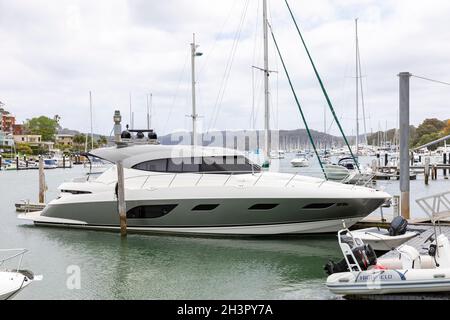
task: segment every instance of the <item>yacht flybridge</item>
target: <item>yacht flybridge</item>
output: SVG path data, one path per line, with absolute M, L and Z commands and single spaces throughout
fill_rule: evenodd
M 366 187 L 347 185 L 295 174 L 264 172 L 241 153 L 235 150 L 213 147 L 152 145 L 148 144 L 96 149 L 90 153 L 94 156 L 112 162 L 122 161 L 124 166 L 127 227 L 130 232 L 150 232 L 167 233 L 241 235 L 271 235 L 297 233 L 312 233 L 335 232 L 341 227 L 343 219 L 348 227 L 371 213 L 391 196 L 387 193 Z M 59 196 L 48 204 L 42 212 L 24 214 L 21 218 L 31 220 L 37 225 L 57 226 L 109 230 L 119 229 L 116 191 L 117 179 L 116 166 L 112 166 L 95 180 L 63 183 L 59 188 Z

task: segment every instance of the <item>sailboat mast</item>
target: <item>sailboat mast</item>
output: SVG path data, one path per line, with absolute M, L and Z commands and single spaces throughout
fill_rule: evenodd
M 151 126 L 150 113 L 149 98 L 149 94 L 147 94 L 147 129 L 149 130 Z M 150 94 L 150 101 L 152 98 L 152 94 Z
M 357 22 L 358 20 L 356 17 L 355 22 L 355 54 L 356 52 L 355 59 L 355 66 L 356 96 L 356 138 L 355 143 L 356 150 L 355 152 L 357 157 L 359 153 L 359 100 L 358 93 L 359 81 L 359 76 L 358 55 L 358 26 Z
M 193 34 L 193 41 L 191 44 L 191 69 L 192 91 L 192 112 L 191 116 L 192 120 L 192 145 L 195 146 L 196 144 L 196 133 L 197 135 L 196 124 L 197 117 L 196 108 L 196 98 L 195 83 L 196 85 L 195 76 L 195 58 L 197 54 L 196 51 L 197 47 L 195 43 L 195 34 Z
M 264 79 L 265 111 L 265 121 L 264 125 L 265 135 L 265 154 L 267 160 L 270 156 L 270 151 L 271 147 L 269 139 L 270 126 L 269 93 L 269 74 L 268 51 L 268 31 L 267 8 L 267 0 L 263 0 L 263 31 L 264 53 Z
M 93 129 L 93 118 L 92 101 L 92 94 L 90 90 L 89 94 L 90 102 L 90 123 L 91 141 L 91 150 L 94 149 Z

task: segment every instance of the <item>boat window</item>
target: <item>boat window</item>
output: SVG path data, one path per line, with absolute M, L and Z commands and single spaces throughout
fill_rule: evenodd
M 202 159 L 200 158 L 195 158 L 191 157 L 193 158 L 184 158 L 182 159 L 183 165 L 183 172 L 199 172 L 200 168 L 200 164 L 202 163 Z
M 168 159 L 168 163 L 167 172 L 177 173 L 178 172 L 182 172 L 182 167 L 183 163 L 182 163 L 181 159 L 177 158 L 173 159 Z
M 350 204 L 346 203 L 337 203 L 337 206 L 347 206 Z
M 228 172 L 240 173 L 260 172 L 261 170 L 260 166 L 250 163 L 249 160 L 242 156 L 221 156 L 217 157 L 190 157 L 182 158 L 160 159 L 148 161 L 137 164 L 132 167 L 134 169 L 147 171 L 160 172 L 180 173 L 181 172 L 209 172 L 213 173 Z
M 127 218 L 130 219 L 139 219 L 156 218 L 161 217 L 167 214 L 173 210 L 177 205 L 175 204 L 168 204 L 166 205 L 155 205 L 141 206 L 135 207 L 131 209 L 127 212 Z
M 75 195 L 82 194 L 91 194 L 91 192 L 89 191 L 72 190 L 71 190 L 61 190 L 61 193 L 70 193 Z
M 334 205 L 336 203 L 311 203 L 313 204 L 309 204 L 303 207 L 303 209 L 323 209 L 328 208 Z
M 267 204 L 263 203 L 265 204 L 256 204 L 250 207 L 248 210 L 269 210 L 274 208 L 279 205 L 277 204 Z
M 159 172 L 166 172 L 167 170 L 167 159 L 156 159 L 158 160 L 153 160 L 140 163 L 134 166 L 133 165 L 133 169 L 148 171 Z
M 214 209 L 218 207 L 220 205 L 218 204 L 200 204 L 202 205 L 198 205 L 193 208 L 192 211 L 209 211 Z

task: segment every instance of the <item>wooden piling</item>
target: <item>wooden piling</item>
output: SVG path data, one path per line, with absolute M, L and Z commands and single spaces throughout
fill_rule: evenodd
M 19 158 L 20 157 L 16 156 L 16 170 L 19 170 Z
M 388 155 L 389 154 L 385 153 L 385 166 L 389 165 L 388 164 Z
M 39 156 L 39 203 L 45 203 L 45 181 L 44 168 L 44 164 L 43 157 L 41 156 Z
M 63 155 L 63 160 L 62 158 L 63 162 L 63 169 L 67 168 L 66 167 L 66 164 L 65 155 Z
M 2 155 L 0 155 L 0 170 L 1 170 L 3 162 Z
M 118 211 L 119 211 L 120 223 L 120 232 L 122 237 L 126 237 L 127 235 L 127 225 L 126 210 L 125 193 L 124 178 L 123 163 L 120 159 L 116 164 L 117 168 L 117 173 L 118 177 L 117 184 Z
M 427 156 L 425 159 L 424 171 L 425 185 L 428 185 L 429 181 L 430 167 L 429 168 L 430 160 Z
M 432 170 L 432 180 L 436 180 L 437 178 L 437 166 L 434 164 L 433 163 Z
M 447 163 L 447 154 L 445 153 L 443 153 L 443 164 L 446 165 Z M 445 167 L 443 169 L 443 173 L 444 179 L 448 179 L 447 175 L 447 171 Z

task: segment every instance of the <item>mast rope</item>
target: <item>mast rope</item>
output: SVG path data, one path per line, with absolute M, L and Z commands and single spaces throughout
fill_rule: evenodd
M 286 5 L 289 11 L 291 17 L 294 23 L 301 40 L 309 59 L 312 66 L 317 79 L 319 83 L 328 105 L 333 116 L 346 144 L 348 148 L 352 158 L 356 165 L 360 174 L 361 172 L 358 162 L 355 157 L 346 136 L 340 123 L 335 112 L 330 99 L 324 86 L 320 76 L 310 54 L 302 35 L 299 28 L 295 18 L 287 1 L 285 0 Z
M 328 178 L 319 155 L 315 144 L 302 109 L 296 93 L 293 86 L 290 76 L 288 72 L 276 40 L 271 26 L 272 25 L 268 24 L 277 52 L 281 62 L 291 90 L 294 96 L 297 105 L 301 115 L 303 121 L 311 144 L 313 148 L 319 162 L 322 171 L 326 180 L 328 180 Z

